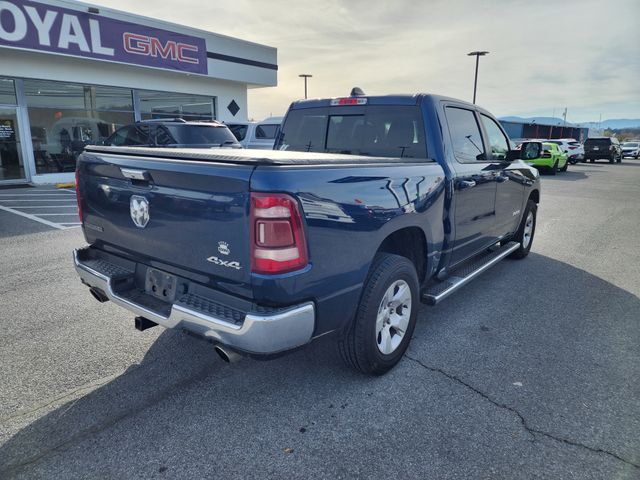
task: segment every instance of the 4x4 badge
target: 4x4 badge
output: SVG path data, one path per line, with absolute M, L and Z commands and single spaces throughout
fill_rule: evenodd
M 239 262 L 235 261 L 231 261 L 223 260 L 215 256 L 207 257 L 207 261 L 212 263 L 216 265 L 234 269 L 239 270 L 241 269 L 241 266 Z

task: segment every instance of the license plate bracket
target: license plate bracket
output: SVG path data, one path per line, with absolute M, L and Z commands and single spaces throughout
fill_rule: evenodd
M 175 301 L 178 284 L 177 279 L 175 276 L 159 270 L 148 268 L 146 273 L 145 284 L 145 291 L 149 294 L 154 296 L 164 301 L 171 302 Z

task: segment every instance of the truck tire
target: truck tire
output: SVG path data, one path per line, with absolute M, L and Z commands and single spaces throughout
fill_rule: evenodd
M 414 330 L 419 306 L 419 285 L 417 273 L 413 263 L 404 257 L 386 253 L 378 253 L 373 262 L 364 285 L 359 306 L 354 320 L 338 341 L 338 348 L 343 359 L 347 365 L 366 374 L 381 375 L 387 372 L 400 361 L 407 348 Z
M 509 240 L 518 242 L 521 246 L 516 250 L 510 254 L 510 258 L 519 259 L 525 258 L 529 253 L 534 238 L 537 213 L 537 205 L 533 200 L 529 199 L 517 233 Z

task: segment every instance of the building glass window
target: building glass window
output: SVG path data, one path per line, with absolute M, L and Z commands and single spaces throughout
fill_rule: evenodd
M 34 80 L 24 80 L 24 87 L 30 121 L 32 141 L 37 174 L 68 172 L 74 171 L 77 158 L 86 145 L 100 143 L 109 136 L 118 128 L 134 121 L 132 94 L 130 89 Z
M 14 82 L 13 80 L 9 79 L 0 78 L 0 104 L 16 105 L 16 98 Z
M 216 118 L 214 98 L 205 96 L 173 93 L 154 91 L 140 90 L 138 92 L 141 116 L 142 120 L 169 118 L 182 118 L 186 120 L 211 120 Z

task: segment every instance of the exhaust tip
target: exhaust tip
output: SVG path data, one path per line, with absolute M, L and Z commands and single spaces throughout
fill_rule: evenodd
M 243 358 L 243 357 L 234 351 L 228 350 L 221 346 L 217 345 L 214 348 L 216 352 L 223 361 L 227 363 L 235 363 Z
M 109 299 L 104 293 L 103 291 L 97 288 L 93 287 L 89 289 L 91 294 L 98 302 L 102 303 L 107 302 Z

